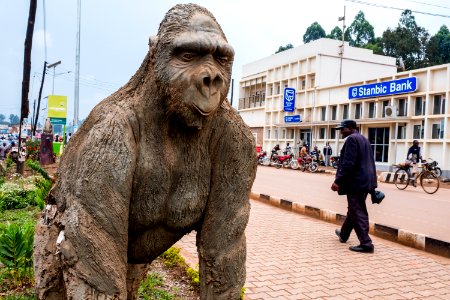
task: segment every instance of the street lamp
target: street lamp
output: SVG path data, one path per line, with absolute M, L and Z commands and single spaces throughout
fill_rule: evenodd
M 61 64 L 61 61 L 58 61 L 52 64 L 49 64 L 47 67 L 47 69 L 53 68 L 53 81 L 52 92 L 52 96 L 54 93 L 54 85 L 55 73 L 55 69 L 57 65 Z

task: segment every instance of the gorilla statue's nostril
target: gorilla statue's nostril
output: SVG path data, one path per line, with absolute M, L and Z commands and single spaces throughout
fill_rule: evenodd
M 203 80 L 204 85 L 209 86 L 211 84 L 211 80 L 209 76 L 208 77 L 204 77 Z

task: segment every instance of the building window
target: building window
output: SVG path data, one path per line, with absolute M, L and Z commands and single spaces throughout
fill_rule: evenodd
M 310 80 L 310 88 L 314 88 L 315 84 L 315 77 L 311 77 Z
M 424 113 L 425 106 L 422 97 L 416 97 L 415 104 L 415 115 L 418 116 L 423 115 Z
M 399 99 L 398 102 L 398 116 L 406 116 L 407 114 L 407 104 L 406 99 Z
M 274 137 L 277 141 L 278 139 L 278 129 L 274 129 Z
M 445 98 L 442 97 L 442 95 L 436 95 L 434 96 L 433 107 L 433 114 L 444 114 L 445 112 Z
M 292 129 L 293 130 L 289 130 L 290 134 L 290 139 L 294 139 L 294 130 Z
M 389 100 L 385 100 L 387 101 L 383 101 L 382 104 L 382 116 L 383 118 L 386 117 L 385 111 L 387 110 L 385 109 L 389 104 Z
M 269 128 L 267 131 L 267 138 L 270 139 L 271 137 L 271 131 Z
M 432 139 L 439 139 L 440 137 L 440 124 L 432 124 Z
M 343 106 L 343 119 L 348 119 L 349 115 L 349 108 L 348 104 L 347 104 Z
M 413 139 L 423 139 L 424 137 L 424 121 L 422 121 L 422 124 L 420 124 L 414 125 L 413 130 Z
M 332 106 L 331 109 L 332 109 L 332 113 L 331 118 L 332 120 L 336 120 L 337 118 L 337 106 Z
M 381 128 L 369 128 L 369 136 L 368 138 L 371 145 L 374 156 L 376 162 L 388 162 L 389 142 L 389 127 L 383 127 Z
M 320 128 L 319 131 L 319 139 L 325 139 L 325 128 Z
M 375 102 L 370 102 L 369 105 L 369 113 L 368 117 L 371 118 L 375 118 Z
M 282 139 L 286 139 L 286 129 L 282 129 Z
M 326 106 L 322 107 L 321 108 L 321 121 L 325 121 L 326 119 Z
M 405 139 L 406 137 L 406 125 L 404 124 L 400 125 L 399 123 L 397 130 L 397 139 Z
M 330 139 L 335 139 L 336 137 L 336 130 L 337 132 L 336 128 L 331 128 L 330 133 Z
M 356 105 L 355 103 L 355 119 L 360 119 L 361 117 L 361 103 L 357 103 Z

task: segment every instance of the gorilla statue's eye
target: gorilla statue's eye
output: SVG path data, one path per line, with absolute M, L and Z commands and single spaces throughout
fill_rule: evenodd
M 226 56 L 217 56 L 216 59 L 221 65 L 225 65 L 228 61 L 228 57 Z
M 181 54 L 180 57 L 185 61 L 190 61 L 196 57 L 197 56 L 193 53 L 187 52 L 185 52 Z

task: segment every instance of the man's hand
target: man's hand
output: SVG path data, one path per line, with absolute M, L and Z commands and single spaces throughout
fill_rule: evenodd
M 331 187 L 331 190 L 334 191 L 338 191 L 339 187 L 334 181 Z

